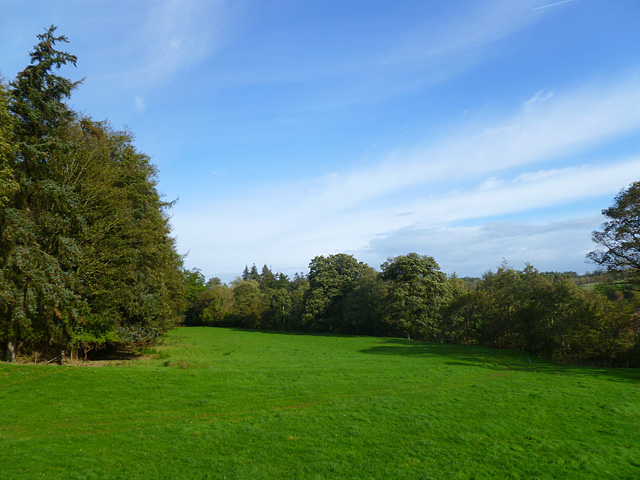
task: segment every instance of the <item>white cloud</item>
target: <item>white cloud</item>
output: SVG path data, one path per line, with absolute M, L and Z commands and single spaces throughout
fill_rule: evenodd
M 204 61 L 224 45 L 235 20 L 237 7 L 231 8 L 227 0 L 218 0 L 207 2 L 196 0 L 164 0 L 157 2 L 152 2 L 151 7 L 145 11 L 145 19 L 140 27 L 130 35 L 128 41 L 129 48 L 120 51 L 119 64 L 111 76 L 131 88 L 152 88 L 160 86 L 175 75 L 187 68 Z
M 430 228 L 408 228 L 393 232 L 387 236 L 372 240 L 369 246 L 355 255 L 361 260 L 377 265 L 388 257 L 412 251 L 433 256 L 438 262 L 442 270 L 448 273 L 457 273 L 462 276 L 476 276 L 490 269 L 495 269 L 505 259 L 516 268 L 521 268 L 527 263 L 531 263 L 541 271 L 558 271 L 577 270 L 580 274 L 587 270 L 594 271 L 596 267 L 585 262 L 585 255 L 594 248 L 590 233 L 602 223 L 601 216 L 592 216 L 558 222 L 534 223 L 501 221 L 472 227 L 438 226 Z
M 142 112 L 145 110 L 146 106 L 145 102 L 143 98 L 139 96 L 136 96 L 135 99 L 135 106 L 137 111 Z
M 545 245 L 521 243 L 527 249 L 515 251 L 508 237 L 493 237 L 493 244 L 486 236 L 481 247 L 476 237 L 468 235 L 479 228 L 450 227 L 457 222 L 474 221 L 481 224 L 486 219 L 512 214 L 525 215 L 527 211 L 584 201 L 593 196 L 613 195 L 631 179 L 640 177 L 640 158 L 634 160 L 598 167 L 560 170 L 548 175 L 532 175 L 530 180 L 506 181 L 489 190 L 472 189 L 453 194 L 445 193 L 434 197 L 393 202 L 386 206 L 342 211 L 325 207 L 320 203 L 310 204 L 300 201 L 288 191 L 289 198 L 235 199 L 226 205 L 213 206 L 211 211 L 176 212 L 174 222 L 181 235 L 180 244 L 189 245 L 197 264 L 213 273 L 241 267 L 248 262 L 268 262 L 280 270 L 298 271 L 315 255 L 347 251 L 374 265 L 387 257 L 416 250 L 433 255 L 449 270 L 478 273 L 496 264 L 503 256 L 517 262 L 530 261 L 537 265 L 542 261 L 545 269 L 558 268 L 549 266 L 552 259 L 564 259 L 558 265 L 581 260 L 584 248 L 590 241 L 589 233 L 599 222 L 592 222 L 581 234 L 579 243 L 568 238 L 557 244 L 560 253 L 550 259 L 551 239 Z M 432 244 L 415 238 L 414 231 L 422 232 L 425 237 L 431 232 L 438 231 L 442 243 Z M 477 262 L 461 256 L 455 250 L 445 253 L 448 244 L 462 251 L 466 247 L 478 252 Z M 205 260 L 212 255 L 216 260 L 212 262 Z M 523 235 L 527 229 L 516 227 Z M 574 252 L 565 258 L 565 252 Z
M 580 168 L 570 168 L 519 176 L 512 181 L 502 183 L 497 187 L 490 189 L 476 189 L 454 194 L 446 194 L 427 199 L 416 199 L 411 204 L 412 209 L 423 221 L 433 223 L 444 223 L 506 215 L 577 202 L 593 197 L 616 193 L 634 178 L 640 178 L 640 155 L 639 157 L 599 166 L 584 166 Z
M 565 174 L 570 174 L 578 170 L 574 167 L 569 167 L 562 169 L 558 169 L 542 170 L 534 172 L 527 172 L 520 174 L 515 178 L 513 179 L 513 183 L 517 183 L 521 182 L 524 183 L 541 180 L 552 177 Z
M 540 18 L 529 14 L 529 6 L 534 2 L 530 1 L 515 2 L 508 0 L 474 2 L 469 5 L 469 9 L 444 22 L 432 18 L 421 24 L 419 31 L 413 30 L 406 32 L 394 43 L 389 51 L 382 50 L 381 57 L 386 65 L 395 65 L 420 61 L 439 61 L 445 58 L 449 62 L 458 55 L 467 55 L 477 49 L 501 40 L 535 22 Z
M 546 101 L 553 97 L 554 93 L 553 91 L 548 92 L 538 91 L 535 95 L 526 101 L 525 100 L 524 105 L 525 109 L 532 106 Z
M 322 110 L 369 102 L 427 85 L 440 83 L 497 53 L 489 47 L 541 20 L 544 16 L 531 14 L 530 7 L 536 3 L 532 0 L 514 2 L 510 0 L 487 0 L 468 3 L 464 8 L 453 9 L 434 7 L 429 14 L 411 19 L 401 28 L 394 27 L 393 23 L 373 24 L 385 30 L 382 36 L 375 30 L 362 33 L 357 44 L 352 41 L 353 31 L 345 38 L 345 33 L 338 31 L 326 36 L 320 46 L 312 35 L 308 39 L 296 31 L 297 42 L 281 43 L 282 36 L 288 36 L 287 25 L 281 25 L 285 30 L 265 39 L 251 51 L 240 51 L 240 65 L 234 63 L 231 69 L 221 68 L 212 84 L 220 87 L 267 83 L 306 83 L 310 97 L 289 107 L 293 110 Z M 267 11 L 267 18 L 277 24 L 278 19 L 269 16 Z
M 536 7 L 531 9 L 532 11 L 536 11 L 541 10 L 560 5 L 571 2 L 573 0 L 561 0 L 556 2 Z
M 477 188 L 479 190 L 487 190 L 494 189 L 503 185 L 505 180 L 501 180 L 493 176 L 483 181 Z
M 440 232 L 442 245 L 453 244 L 464 233 L 471 243 L 479 240 L 470 233 L 478 230 L 451 226 L 459 222 L 481 222 L 510 215 L 526 218 L 527 212 L 573 204 L 616 193 L 640 175 L 640 154 L 624 158 L 591 159 L 589 164 L 579 161 L 578 155 L 640 129 L 640 111 L 628 107 L 640 102 L 640 83 L 637 76 L 625 81 L 593 85 L 562 95 L 557 93 L 542 103 L 532 104 L 510 116 L 452 134 L 436 144 L 417 149 L 407 155 L 397 151 L 379 165 L 345 172 L 337 172 L 294 184 L 272 185 L 266 190 L 204 205 L 178 205 L 174 214 L 174 223 L 180 233 L 179 245 L 189 248 L 196 263 L 207 273 L 239 270 L 248 262 L 267 262 L 279 270 L 298 269 L 316 255 L 347 251 L 370 256 L 382 255 L 382 246 L 406 246 L 400 251 L 385 250 L 384 255 L 394 255 L 422 249 L 413 232 Z M 486 247 L 475 246 L 484 269 L 493 265 L 496 252 L 515 261 L 523 258 L 536 264 L 549 257 L 543 244 L 522 242 L 521 256 L 514 254 L 514 246 L 498 238 L 493 244 L 485 237 Z M 452 254 L 445 264 L 461 271 L 477 268 L 480 263 Z M 582 243 L 558 247 L 560 252 L 584 248 L 590 237 L 585 232 L 595 227 L 592 222 L 582 234 Z M 572 223 L 571 217 L 556 217 L 554 221 Z
M 325 177 L 314 182 L 307 203 L 318 203 L 329 209 L 338 211 L 351 208 L 384 196 L 426 186 L 435 191 L 448 181 L 470 178 L 558 159 L 587 150 L 597 144 L 609 141 L 621 135 L 640 128 L 640 110 L 628 107 L 640 102 L 640 78 L 635 76 L 624 82 L 615 80 L 608 84 L 592 85 L 563 96 L 558 95 L 542 104 L 533 105 L 492 124 L 468 127 L 467 131 L 450 135 L 436 144 L 417 148 L 409 153 L 391 153 L 385 161 L 376 166 L 354 170 L 337 176 Z

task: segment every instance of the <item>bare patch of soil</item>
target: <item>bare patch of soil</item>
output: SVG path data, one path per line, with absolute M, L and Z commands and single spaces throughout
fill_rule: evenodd
M 72 358 L 69 356 L 65 356 L 64 363 L 65 366 L 85 367 L 126 366 L 134 361 L 155 359 L 158 355 L 140 353 L 133 350 L 124 350 L 120 351 L 105 351 L 91 352 L 85 361 L 83 354 Z M 55 357 L 40 355 L 20 357 L 16 359 L 16 364 L 58 365 L 59 357 Z

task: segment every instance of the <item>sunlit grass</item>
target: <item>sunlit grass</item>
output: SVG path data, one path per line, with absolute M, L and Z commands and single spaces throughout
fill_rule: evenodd
M 542 362 L 519 353 L 373 337 L 316 336 L 184 327 L 170 333 L 154 358 L 100 368 L 16 365 L 0 364 L 0 478 L 182 478 L 514 478 L 640 479 L 640 371 L 586 368 Z

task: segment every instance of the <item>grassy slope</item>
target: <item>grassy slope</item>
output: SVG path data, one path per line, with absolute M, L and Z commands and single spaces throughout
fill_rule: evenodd
M 128 366 L 93 368 L 0 364 L 0 478 L 125 478 L 381 478 L 480 478 L 640 479 L 640 371 L 571 367 L 533 360 L 532 367 L 523 354 L 475 348 L 366 337 L 308 336 L 200 328 L 185 328 L 171 332 L 162 348 L 164 358 L 134 362 Z

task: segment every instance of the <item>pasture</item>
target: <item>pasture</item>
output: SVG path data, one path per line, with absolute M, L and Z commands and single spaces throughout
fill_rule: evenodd
M 529 358 L 525 354 L 474 347 L 415 342 L 392 338 L 291 334 L 195 327 L 172 330 L 148 356 L 101 366 L 59 366 L 0 364 L 0 476 L 3 480 L 45 478 L 84 479 L 255 479 L 259 478 L 466 479 L 640 479 L 640 370 L 566 366 Z

